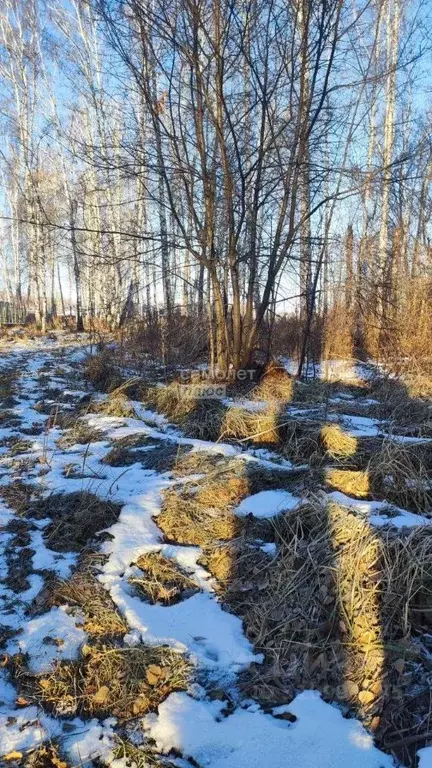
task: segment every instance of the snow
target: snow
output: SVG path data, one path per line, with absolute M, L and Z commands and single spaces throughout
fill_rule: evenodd
M 165 543 L 157 522 L 163 490 L 185 480 L 143 469 L 140 462 L 127 467 L 113 467 L 100 463 L 114 442 L 123 437 L 141 435 L 232 458 L 236 461 L 287 471 L 293 465 L 275 452 L 187 438 L 164 417 L 133 401 L 134 418 L 109 417 L 101 413 L 84 416 L 82 422 L 100 431 L 100 439 L 87 445 L 76 444 L 63 451 L 56 442 L 63 432 L 58 428 L 47 430 L 43 437 L 34 441 L 28 455 L 45 463 L 17 470 L 7 456 L 1 458 L 3 484 L 19 476 L 43 494 L 86 490 L 121 504 L 119 519 L 109 528 L 100 549 L 107 559 L 101 564 L 99 578 L 128 624 L 125 646 L 138 643 L 165 644 L 185 655 L 195 665 L 197 681 L 212 680 L 232 694 L 233 709 L 227 714 L 224 702 L 206 700 L 204 688 L 194 685 L 188 693 L 173 693 L 160 705 L 158 713 L 144 718 L 144 736 L 154 739 L 164 753 L 173 749 L 205 768 L 280 768 L 298 764 L 300 768 L 390 768 L 392 759 L 375 748 L 371 737 L 356 720 L 345 719 L 337 708 L 322 701 L 316 692 L 304 692 L 272 714 L 265 714 L 253 699 L 239 706 L 235 675 L 250 664 L 262 661 L 244 635 L 241 619 L 221 608 L 210 573 L 199 563 L 201 548 Z M 6 653 L 28 653 L 30 671 L 42 674 L 50 671 L 59 659 L 76 659 L 87 636 L 81 627 L 82 617 L 64 605 L 35 617 L 27 616 L 28 605 L 43 587 L 47 571 L 67 580 L 78 559 L 75 553 L 57 553 L 47 548 L 42 533 L 49 520 L 28 520 L 34 573 L 29 575 L 29 588 L 18 596 L 4 586 L 0 591 L 0 624 L 22 631 L 7 642 Z M 114 760 L 116 720 L 57 720 L 33 706 L 16 709 L 17 692 L 0 669 L 0 755 L 15 750 L 26 751 L 49 739 L 59 742 L 70 764 L 88 766 L 95 759 L 117 768 L 124 768 L 124 760 Z M 136 560 L 146 552 L 158 552 L 174 561 L 196 584 L 200 591 L 171 606 L 149 604 L 137 595 L 128 578 L 137 572 Z M 74 369 L 55 354 L 68 339 L 64 335 L 58 342 L 39 340 L 8 355 L 22 370 L 16 413 L 22 418 L 21 427 L 1 430 L 7 438 L 33 423 L 44 424 L 46 417 L 33 409 L 42 394 L 37 374 L 50 368 L 44 364 L 59 362 L 66 373 Z M 357 501 L 336 492 L 327 496 L 367 517 L 373 525 L 430 525 L 429 519 L 393 507 L 391 515 L 387 503 Z M 238 515 L 267 518 L 296 507 L 302 500 L 284 489 L 260 492 L 245 499 L 235 510 Z M 377 433 L 380 424 L 372 419 L 342 415 L 337 417 L 356 435 Z M 334 361 L 327 367 L 332 378 L 367 377 L 354 361 Z M 50 374 L 50 383 L 62 389 L 62 398 L 80 398 L 83 393 L 76 378 L 69 380 Z M 67 348 L 67 362 L 80 362 L 89 350 L 89 346 Z M 6 526 L 16 515 L 0 502 L 0 525 Z M 276 544 L 256 541 L 255 545 L 272 558 L 277 554 Z M 432 768 L 431 752 L 420 750 L 420 768 Z M 67 477 L 67 466 L 74 463 L 87 477 Z M 231 404 L 258 410 L 266 404 L 244 401 Z M 0 534 L 2 552 L 10 545 L 11 535 L 7 531 Z M 0 553 L 0 572 L 3 579 L 8 573 L 7 558 Z M 293 724 L 274 715 L 289 711 L 298 718 Z M 321 411 L 309 408 L 296 411 L 310 418 Z M 341 391 L 334 400 L 344 403 L 353 399 Z M 180 757 L 175 764 L 187 765 Z M 323 365 L 318 375 L 326 373 Z
M 38 530 L 32 533 L 30 546 L 36 551 L 32 559 L 34 570 L 42 570 L 46 569 L 54 572 L 61 578 L 65 579 L 69 577 L 73 567 L 76 563 L 77 559 L 77 555 L 73 553 L 62 553 L 54 552 L 46 547 L 42 536 L 42 532 Z
M 0 707 L 7 705 L 11 705 L 15 703 L 16 697 L 16 693 L 14 687 L 7 681 L 6 676 L 4 670 L 0 670 Z
M 381 433 L 381 429 L 379 423 L 374 419 L 367 417 L 356 416 L 340 414 L 338 417 L 338 421 L 345 427 L 346 427 L 351 434 L 356 437 L 375 437 Z
M 73 766 L 82 766 L 82 768 L 92 763 L 92 759 L 98 759 L 102 761 L 106 761 L 112 756 L 112 751 L 116 744 L 115 735 L 113 729 L 115 722 L 115 718 L 110 718 L 100 724 L 98 720 L 94 719 L 84 724 L 76 718 L 74 722 L 76 725 L 76 732 L 67 737 L 62 740 L 62 747 Z
M 239 516 L 244 517 L 248 515 L 263 519 L 273 517 L 285 511 L 293 509 L 301 503 L 301 499 L 284 490 L 269 490 L 259 492 L 246 498 L 235 508 L 234 512 Z
M 432 768 L 432 747 L 429 746 L 418 750 L 417 754 L 419 758 L 419 763 L 418 768 Z
M 397 528 L 423 526 L 432 524 L 432 519 L 427 517 L 415 514 L 401 508 L 391 505 L 385 501 L 367 501 L 354 499 L 339 491 L 334 491 L 326 495 L 328 499 L 344 506 L 350 507 L 358 514 L 367 518 L 372 525 L 379 527 L 390 525 Z
M 13 751 L 21 751 L 21 752 L 35 748 L 59 732 L 60 728 L 59 724 L 51 717 L 43 715 L 35 705 L 17 710 L 9 710 L 6 714 L 0 713 L 0 756 L 5 755 Z
M 26 622 L 20 635 L 9 642 L 6 648 L 7 653 L 11 655 L 21 652 L 29 655 L 29 670 L 35 674 L 49 672 L 52 668 L 54 662 L 61 659 L 76 659 L 81 645 L 86 641 L 87 634 L 76 625 L 83 621 L 82 617 L 69 615 L 65 606 L 53 607 L 49 612 L 30 620 Z
M 165 754 L 173 748 L 206 768 L 262 768 L 263 764 L 272 768 L 285 768 L 289 765 L 305 768 L 389 768 L 394 765 L 392 759 L 375 748 L 371 737 L 357 720 L 344 718 L 337 708 L 322 701 L 318 693 L 307 691 L 298 695 L 290 705 L 288 710 L 298 718 L 294 724 L 265 714 L 260 710 L 254 712 L 238 708 L 225 718 L 222 714 L 224 703 L 219 701 L 210 702 L 194 700 L 185 693 L 174 693 L 160 705 L 157 716 L 147 716 L 144 726 L 149 736 L 155 740 L 158 748 Z
M 241 620 L 236 616 L 223 610 L 213 595 L 197 593 L 187 599 L 168 607 L 160 605 L 147 604 L 137 597 L 128 593 L 123 585 L 117 583 L 110 592 L 112 598 L 132 629 L 136 630 L 143 642 L 150 644 L 166 644 L 181 652 L 189 651 L 202 665 L 210 670 L 217 669 L 223 674 L 233 673 L 253 662 L 259 661 L 263 658 L 253 653 L 252 647 L 243 634 Z

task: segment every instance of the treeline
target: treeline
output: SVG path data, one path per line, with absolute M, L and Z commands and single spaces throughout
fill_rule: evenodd
M 0 12 L 0 118 L 4 135 L 1 155 L 3 244 L 1 251 L 4 298 L 33 307 L 38 323 L 72 310 L 79 330 L 87 319 L 115 328 L 136 321 L 151 351 L 168 361 L 181 349 L 207 350 L 211 364 L 224 372 L 247 365 L 259 349 L 268 352 L 283 345 L 283 329 L 291 333 L 284 346 L 298 356 L 300 373 L 308 356 L 348 353 L 425 357 L 430 325 L 431 257 L 430 222 L 432 154 L 429 98 L 423 78 L 429 60 L 427 4 L 417 0 L 186 0 L 70 0 L 54 4 L 44 0 L 3 0 Z

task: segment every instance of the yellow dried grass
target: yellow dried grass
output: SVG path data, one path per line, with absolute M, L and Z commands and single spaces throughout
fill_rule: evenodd
M 59 662 L 50 674 L 33 675 L 28 671 L 21 656 L 15 657 L 12 661 L 16 681 L 21 692 L 27 699 L 42 704 L 44 708 L 58 716 L 104 717 L 112 716 L 125 720 L 141 716 L 156 708 L 168 696 L 175 691 L 188 689 L 191 669 L 183 655 L 163 646 L 149 646 L 119 647 L 112 643 L 84 645 L 81 651 L 81 659 L 75 662 Z
M 321 428 L 320 435 L 320 440 L 324 448 L 331 457 L 338 458 L 346 458 L 355 454 L 357 450 L 357 439 L 345 431 L 337 424 L 326 424 Z
M 349 496 L 353 496 L 357 498 L 365 498 L 369 497 L 371 492 L 369 475 L 368 471 L 346 470 L 331 468 L 326 471 L 325 477 L 327 484 L 339 491 L 343 492 Z
M 129 581 L 145 599 L 153 603 L 161 603 L 165 605 L 172 605 L 184 597 L 188 597 L 198 590 L 197 584 L 178 567 L 175 562 L 157 552 L 144 553 L 135 564 L 142 570 L 143 574 L 130 577 Z

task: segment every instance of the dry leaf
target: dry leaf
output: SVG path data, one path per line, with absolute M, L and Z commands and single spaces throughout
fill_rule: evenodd
M 31 702 L 26 699 L 22 696 L 19 696 L 16 700 L 17 707 L 18 706 L 28 706 Z
M 22 759 L 23 755 L 21 752 L 17 751 L 13 751 L 5 755 L 3 759 L 8 761 Z
M 358 697 L 359 701 L 364 705 L 370 704 L 370 703 L 374 701 L 375 697 L 373 693 L 371 691 L 363 690 L 359 693 Z
M 152 664 L 147 668 L 146 673 L 146 678 L 149 685 L 153 686 L 157 684 L 161 677 L 163 672 L 161 667 L 157 665 Z
M 132 706 L 132 708 L 133 714 L 137 715 L 141 713 L 142 711 L 146 710 L 148 705 L 148 701 L 146 697 L 143 695 L 139 695 L 135 700 Z
M 109 694 L 109 690 L 108 686 L 103 685 L 94 695 L 93 698 L 93 703 L 96 704 L 104 704 L 107 699 Z

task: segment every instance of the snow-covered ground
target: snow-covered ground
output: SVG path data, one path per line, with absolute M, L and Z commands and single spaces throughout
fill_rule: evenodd
M 169 475 L 143 469 L 140 462 L 126 467 L 112 467 L 101 461 L 118 439 L 141 434 L 159 441 L 173 441 L 197 451 L 213 452 L 276 470 L 282 467 L 269 452 L 244 451 L 232 445 L 190 439 L 168 425 L 165 419 L 134 402 L 136 418 L 121 418 L 92 413 L 82 421 L 99 432 L 101 440 L 59 448 L 62 430 L 55 426 L 32 438 L 22 431 L 45 422 L 46 417 L 33 407 L 41 400 L 40 373 L 49 374 L 49 385 L 60 389 L 59 407 L 64 407 L 63 395 L 76 402 L 86 391 L 69 381 L 83 355 L 83 348 L 63 348 L 60 342 L 37 340 L 29 347 L 19 345 L 0 358 L 0 371 L 15 365 L 19 371 L 17 401 L 10 410 L 21 419 L 19 426 L 1 428 L 1 440 L 19 436 L 31 442 L 27 450 L 14 457 L 5 447 L 0 458 L 0 486 L 21 479 L 46 496 L 59 492 L 88 491 L 122 505 L 118 520 L 107 529 L 110 535 L 100 547 L 106 558 L 99 579 L 130 627 L 123 641 L 131 647 L 139 642 L 170 646 L 188 657 L 199 672 L 231 689 L 233 706 L 226 712 L 226 702 L 210 700 L 201 684 L 193 685 L 188 693 L 172 693 L 154 713 L 139 721 L 134 735 L 139 745 L 152 738 L 163 755 L 173 750 L 184 758 L 176 765 L 209 768 L 283 768 L 290 765 L 300 768 L 387 768 L 393 765 L 392 759 L 374 746 L 373 740 L 357 720 L 345 718 L 337 707 L 323 701 L 317 692 L 307 691 L 271 713 L 264 713 L 255 701 L 241 699 L 236 691 L 237 672 L 260 659 L 245 636 L 240 619 L 224 610 L 217 598 L 210 574 L 199 564 L 200 548 L 165 544 L 157 523 L 162 491 L 181 481 Z M 6 654 L 26 653 L 31 672 L 50 672 L 57 660 L 76 658 L 87 637 L 80 613 L 71 606 L 58 607 L 33 618 L 27 610 L 42 589 L 49 572 L 67 579 L 76 564 L 77 553 L 51 551 L 44 542 L 43 531 L 50 519 L 28 519 L 30 540 L 27 546 L 34 551 L 28 589 L 18 595 L 6 584 L 0 587 L 0 627 L 23 631 L 7 640 Z M 19 706 L 15 689 L 0 670 L 0 757 L 15 751 L 23 753 L 46 741 L 57 740 L 71 765 L 86 765 L 95 760 L 120 768 L 126 763 L 114 757 L 117 724 L 114 717 L 102 722 L 77 718 L 66 721 L 46 714 L 36 706 Z M 198 592 L 171 606 L 153 605 L 141 600 L 129 585 L 139 555 L 157 551 L 179 564 L 197 584 Z M 241 501 L 236 514 L 267 518 L 298 505 L 303 501 L 285 490 L 261 491 Z M 335 493 L 329 497 L 352 507 L 375 524 L 417 525 L 430 522 L 401 509 L 392 519 L 378 514 L 381 503 L 359 502 Z M 8 526 L 17 515 L 4 503 L 0 503 L 0 572 L 3 579 L 7 578 L 12 534 Z M 352 434 L 376 434 L 377 426 L 370 418 L 350 417 Z M 420 767 L 426 768 L 431 762 L 432 748 L 420 750 Z M 70 464 L 82 469 L 79 477 L 67 473 Z M 275 553 L 272 546 L 266 547 L 270 557 Z M 15 553 L 19 558 L 21 546 L 15 546 Z M 280 717 L 287 712 L 294 717 L 287 719 Z

